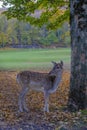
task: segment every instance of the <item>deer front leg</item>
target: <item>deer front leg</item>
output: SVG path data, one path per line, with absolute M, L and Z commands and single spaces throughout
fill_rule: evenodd
M 49 93 L 46 91 L 44 91 L 44 97 L 45 103 L 44 110 L 45 112 L 49 112 Z
M 22 90 L 19 96 L 19 102 L 18 100 L 19 110 L 20 112 L 27 111 L 28 111 L 27 107 L 26 106 L 25 99 L 26 93 L 27 93 L 29 88 L 25 87 L 23 88 L 22 89 Z
M 24 89 L 24 94 L 22 98 L 22 100 L 23 110 L 26 112 L 28 112 L 28 109 L 26 105 L 26 98 L 25 98 L 27 93 L 29 90 L 28 86 L 27 88 Z
M 22 90 L 19 95 L 18 104 L 19 108 L 19 112 L 23 112 L 22 100 L 23 94 L 23 90 Z

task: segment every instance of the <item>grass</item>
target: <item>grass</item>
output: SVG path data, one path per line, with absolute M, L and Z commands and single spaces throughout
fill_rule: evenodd
M 57 62 L 61 60 L 63 60 L 65 64 L 69 64 L 70 62 L 70 49 L 68 48 L 60 48 L 58 49 L 1 49 L 0 52 L 0 69 L 4 70 L 9 69 L 13 70 L 17 69 L 15 70 L 22 69 L 47 69 L 51 67 L 52 66 L 51 61 L 57 61 Z

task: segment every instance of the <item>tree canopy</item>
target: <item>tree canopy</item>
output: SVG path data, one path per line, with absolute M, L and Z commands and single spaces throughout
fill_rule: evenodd
M 29 22 L 31 24 L 38 25 L 40 27 L 45 24 L 47 27 L 47 28 L 51 29 L 55 29 L 62 25 L 65 21 L 69 20 L 69 0 L 43 0 L 45 1 L 41 0 L 35 0 L 37 1 L 33 0 L 0 0 L 3 2 L 3 6 L 5 6 L 9 5 L 9 6 L 8 10 L 4 12 L 7 16 L 9 20 L 11 18 L 13 17 L 18 19 L 21 20 Z

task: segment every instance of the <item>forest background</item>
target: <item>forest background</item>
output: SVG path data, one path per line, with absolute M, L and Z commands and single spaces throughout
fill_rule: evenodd
M 1 13 L 7 9 L 1 8 L 0 11 L 0 47 L 5 47 L 22 48 L 39 48 L 54 47 L 52 48 L 59 47 L 69 47 L 70 45 L 70 30 L 69 23 L 67 22 L 65 22 L 62 26 L 55 30 L 49 30 L 44 26 L 43 26 L 40 28 L 34 26 L 29 24 L 29 23 L 17 20 L 16 18 L 13 18 L 9 20 L 7 20 L 6 16 L 2 14 Z M 40 11 L 36 11 L 35 15 L 37 16 L 35 17 L 39 17 L 40 13 Z

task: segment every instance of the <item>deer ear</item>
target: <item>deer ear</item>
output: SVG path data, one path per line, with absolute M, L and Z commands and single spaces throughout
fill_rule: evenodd
M 60 63 L 63 67 L 63 61 L 60 61 Z
M 53 65 L 56 65 L 56 62 L 52 61 Z

